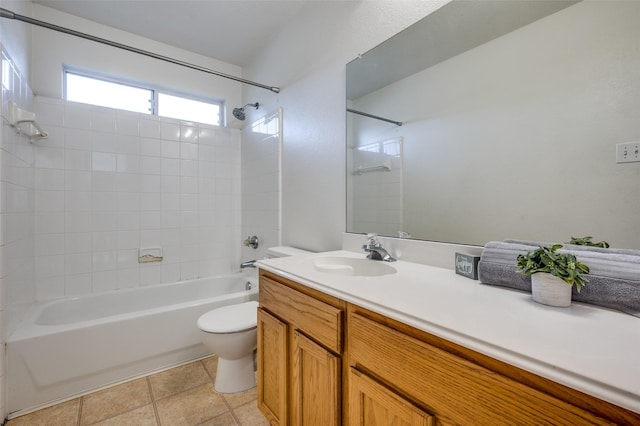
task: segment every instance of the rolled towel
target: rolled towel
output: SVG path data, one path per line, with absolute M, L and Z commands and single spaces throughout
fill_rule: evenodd
M 480 282 L 484 284 L 495 285 L 531 292 L 531 277 L 518 272 L 515 263 L 510 264 L 491 262 L 482 259 L 482 256 L 478 264 L 478 278 Z
M 640 281 L 620 279 L 595 275 L 589 275 L 589 283 L 578 293 L 574 285 L 572 292 L 572 300 L 576 301 L 600 306 L 616 310 L 635 316 L 640 317 Z
M 533 246 L 550 246 L 558 243 L 542 242 L 529 240 L 507 239 L 503 241 L 505 243 L 522 245 Z
M 589 275 L 589 283 L 578 293 L 574 285 L 572 292 L 572 300 L 595 305 L 620 311 L 640 318 L 640 280 L 627 280 L 593 275 Z M 519 290 L 531 293 L 531 276 L 526 276 L 516 271 L 515 266 L 499 263 L 488 262 L 481 259 L 478 266 L 479 281 L 484 284 L 500 286 Z
M 557 251 L 561 253 L 571 253 L 581 262 L 587 265 L 590 269 L 590 274 L 627 280 L 640 280 L 640 251 L 624 249 L 614 251 L 610 249 L 590 248 L 583 246 L 568 245 Z M 532 244 L 522 244 L 515 242 L 509 242 L 491 241 L 484 246 L 481 256 L 481 261 L 516 265 L 518 255 L 534 250 L 539 246 Z
M 561 243 L 565 249 L 579 251 L 590 251 L 604 253 L 630 255 L 640 257 L 640 250 L 632 249 L 592 247 L 594 246 L 577 245 Z M 503 242 L 513 244 L 535 246 L 550 246 L 557 243 L 540 242 L 524 240 L 508 239 Z
M 530 251 L 535 250 L 531 245 L 526 245 L 514 243 L 508 243 L 495 241 L 491 241 L 484 245 L 481 255 L 481 261 L 516 265 L 518 255 L 525 254 Z
M 640 256 L 596 251 L 567 249 L 563 248 L 558 250 L 558 253 L 571 253 L 581 262 L 585 264 L 591 269 L 587 280 L 592 281 L 589 277 L 594 276 L 609 277 L 624 280 L 640 280 Z
M 594 250 L 584 246 L 577 246 L 569 245 L 569 249 L 562 248 L 558 252 L 568 252 L 575 255 L 578 260 L 590 267 L 590 273 L 587 277 L 588 282 L 579 294 L 574 286 L 572 292 L 572 299 L 579 302 L 592 304 L 616 310 L 640 317 L 640 256 L 636 255 L 633 250 L 624 250 L 624 253 L 603 249 Z M 485 245 L 478 266 L 478 278 L 481 283 L 506 287 L 531 292 L 531 277 L 518 272 L 516 264 L 518 255 L 534 250 L 539 245 L 510 242 L 490 242 Z

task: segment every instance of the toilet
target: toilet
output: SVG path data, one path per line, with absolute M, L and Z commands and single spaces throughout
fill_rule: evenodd
M 217 392 L 224 393 L 237 393 L 251 388 L 256 385 L 254 372 L 253 353 L 257 344 L 257 312 L 258 302 L 251 301 L 243 303 L 225 306 L 208 312 L 199 317 L 197 324 L 199 328 L 203 344 L 214 353 L 218 355 L 218 364 L 214 387 Z
M 235 393 L 247 390 L 256 386 L 254 367 L 254 352 L 257 346 L 257 314 L 258 302 L 253 301 L 230 305 L 212 310 L 199 317 L 197 324 L 204 345 L 218 356 L 218 362 L 214 388 L 218 393 Z M 281 257 L 304 254 L 309 254 L 310 252 L 290 247 L 280 246 L 267 249 L 267 258 Z

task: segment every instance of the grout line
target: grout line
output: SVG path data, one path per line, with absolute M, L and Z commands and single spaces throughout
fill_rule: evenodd
M 230 404 L 224 396 L 224 395 L 219 393 L 214 390 L 216 389 L 212 387 L 215 381 L 215 379 L 206 367 L 205 362 L 204 364 L 204 359 L 201 359 L 200 361 L 211 381 L 212 389 L 212 391 L 219 395 L 226 407 L 227 407 L 228 411 L 236 423 L 237 425 L 241 425 L 241 423 L 234 412 L 234 411 Z M 224 414 L 223 412 L 220 416 Z
M 154 395 L 150 380 L 150 375 L 145 378 L 147 384 L 155 416 L 157 425 L 161 425 L 161 423 L 157 407 L 155 395 Z
M 196 362 L 199 362 L 205 371 L 210 380 L 209 382 L 212 392 L 218 394 L 227 408 L 226 412 L 220 413 L 216 418 L 229 412 L 238 426 L 242 424 L 230 404 L 224 396 L 213 389 L 214 380 L 214 376 L 207 368 L 204 361 L 213 356 L 207 356 L 195 361 L 193 361 L 180 365 L 181 366 Z M 152 373 L 138 379 L 134 379 L 121 383 L 122 384 L 130 382 L 144 378 L 147 385 L 157 424 L 160 426 L 162 425 L 159 414 L 157 404 L 157 400 L 154 394 L 152 385 L 149 377 L 157 373 Z M 88 396 L 114 387 L 118 385 L 113 385 L 100 390 L 92 392 L 82 396 L 78 397 L 77 421 L 75 423 L 76 426 L 81 426 L 84 404 L 84 399 Z M 135 407 L 128 411 L 123 413 L 118 413 L 107 419 L 102 419 L 101 422 L 140 408 L 144 406 Z M 194 389 L 195 388 L 190 388 L 164 398 L 172 397 Z M 162 371 L 167 371 L 180 366 L 176 366 Z M 53 404 L 52 407 L 60 404 Z M 203 423 L 210 421 L 210 418 Z
M 234 420 L 238 425 L 240 424 L 238 420 L 233 411 L 233 409 L 229 403 L 223 395 L 218 393 L 218 394 L 227 408 L 228 411 L 231 415 Z
M 235 409 L 231 409 L 230 411 L 231 415 L 236 423 L 238 424 L 236 425 L 242 426 L 242 424 L 240 420 L 237 416 L 234 410 Z M 225 401 L 226 403 L 226 398 Z M 238 408 L 240 407 L 235 407 Z
M 127 414 L 144 407 L 150 404 L 145 404 L 143 405 L 136 406 L 126 411 L 116 413 L 110 416 L 89 424 L 87 426 L 98 424 L 115 418 L 122 415 Z M 90 396 L 92 394 L 88 394 L 80 398 L 79 416 L 78 421 L 78 426 L 81 426 L 82 410 L 83 404 L 83 400 L 86 396 Z M 154 407 L 154 413 L 156 416 L 157 423 L 159 426 L 158 416 L 155 409 L 155 404 Z M 154 403 L 153 397 L 151 397 L 151 403 Z M 147 379 L 147 383 L 149 387 L 149 384 Z M 138 380 L 140 379 L 135 379 Z
M 199 361 L 204 369 L 206 373 L 209 377 L 212 384 L 213 385 L 215 381 L 215 379 L 211 374 L 207 368 L 204 362 L 205 359 L 208 359 L 206 358 L 202 358 L 204 359 L 200 359 Z M 212 358 L 214 357 L 209 357 Z
M 84 396 L 79 398 L 78 408 L 77 425 L 77 426 L 81 426 L 82 410 L 83 408 Z
M 157 370 L 153 370 L 142 374 L 132 376 L 125 379 L 116 381 L 87 391 L 74 394 L 70 396 L 55 400 L 55 401 L 43 404 L 33 408 L 22 410 L 12 413 L 12 417 L 6 420 L 11 420 L 31 414 L 49 408 L 77 399 L 79 399 L 113 387 L 147 377 L 198 361 L 214 356 L 213 353 L 205 356 L 167 367 L 163 367 Z
M 232 408 L 230 404 L 222 394 L 218 394 L 222 399 L 227 407 L 228 407 L 228 411 L 236 423 L 237 425 L 241 425 L 241 423 L 234 410 L 234 408 Z

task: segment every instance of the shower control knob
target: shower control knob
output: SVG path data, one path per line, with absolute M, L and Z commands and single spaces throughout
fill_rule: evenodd
M 257 249 L 259 245 L 259 240 L 257 236 L 249 236 L 243 241 L 244 245 L 248 247 L 252 247 L 253 249 Z

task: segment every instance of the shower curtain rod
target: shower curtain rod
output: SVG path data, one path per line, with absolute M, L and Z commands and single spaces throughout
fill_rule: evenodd
M 276 93 L 280 93 L 280 88 L 272 86 L 265 85 L 255 82 L 223 73 L 204 67 L 175 59 L 157 54 L 119 43 L 63 27 L 15 13 L 4 8 L 0 8 L 0 17 L 9 19 L 13 19 L 67 34 L 82 38 L 114 47 L 174 64 L 236 81 L 242 83 L 266 89 Z
M 346 111 L 349 112 L 367 117 L 383 121 L 394 124 L 398 126 L 402 126 L 403 124 L 402 122 L 393 120 L 378 116 L 367 113 L 349 108 L 347 108 Z

